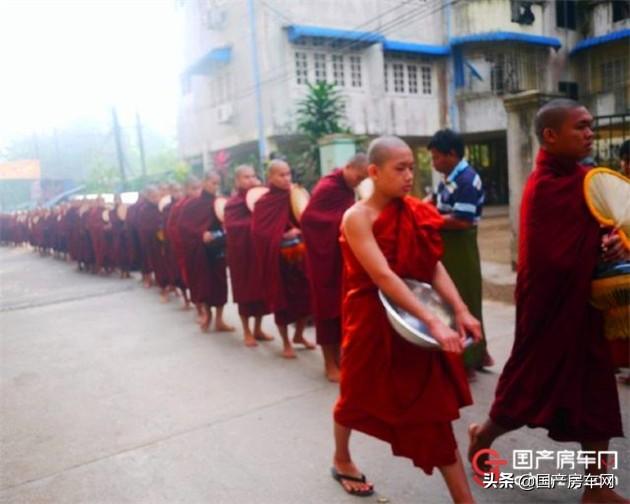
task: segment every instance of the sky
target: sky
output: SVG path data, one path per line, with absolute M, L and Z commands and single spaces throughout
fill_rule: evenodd
M 39 132 L 47 132 L 79 120 L 110 121 L 112 105 L 116 107 L 123 123 L 132 124 L 137 109 L 144 123 L 163 134 L 174 137 L 176 124 L 179 78 L 182 68 L 180 27 L 175 0 L 0 0 L 0 146 L 12 138 Z

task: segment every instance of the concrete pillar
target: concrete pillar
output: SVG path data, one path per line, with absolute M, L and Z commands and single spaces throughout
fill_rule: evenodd
M 507 140 L 508 162 L 509 200 L 509 211 L 512 235 L 511 244 L 511 254 L 512 268 L 516 267 L 517 259 L 520 207 L 523 189 L 526 181 L 533 167 L 534 160 L 539 147 L 538 141 L 535 134 L 534 121 L 537 110 L 546 102 L 557 97 L 548 94 L 544 94 L 537 90 L 531 90 L 504 98 L 504 106 L 507 112 Z
M 336 168 L 344 166 L 356 152 L 356 145 L 354 137 L 347 135 L 339 134 L 337 135 L 329 135 L 323 138 L 319 141 L 320 161 L 320 176 L 324 176 Z

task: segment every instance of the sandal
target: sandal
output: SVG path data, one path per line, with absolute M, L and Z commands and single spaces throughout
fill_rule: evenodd
M 361 477 L 356 477 L 342 474 L 337 471 L 335 467 L 331 467 L 331 473 L 332 477 L 338 482 L 347 493 L 353 495 L 361 497 L 366 497 L 374 495 L 374 487 L 365 490 L 351 489 L 346 488 L 343 484 L 343 481 L 348 481 L 352 482 L 365 483 L 367 478 L 362 473 Z

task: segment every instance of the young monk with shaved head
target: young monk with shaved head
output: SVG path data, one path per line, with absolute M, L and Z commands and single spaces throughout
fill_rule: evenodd
M 601 315 L 589 303 L 592 278 L 598 261 L 624 258 L 623 248 L 616 233 L 602 236 L 598 222 L 591 215 L 583 197 L 583 181 L 587 170 L 577 163 L 590 154 L 593 140 L 592 117 L 586 108 L 571 100 L 559 99 L 548 103 L 538 111 L 535 121 L 536 133 L 541 145 L 534 168 L 524 188 L 520 216 L 518 270 L 516 293 L 516 326 L 513 350 L 500 376 L 489 418 L 481 425 L 471 425 L 469 431 L 471 439 L 469 454 L 477 470 L 484 469 L 485 459 L 478 452 L 491 446 L 495 439 L 507 432 L 524 426 L 545 428 L 553 440 L 580 442 L 584 451 L 607 451 L 610 438 L 623 435 L 619 404 L 613 368 L 604 335 Z M 586 487 L 582 502 L 627 502 L 611 489 Z M 591 464 L 586 472 L 593 474 L 606 470 Z
M 342 308 L 343 341 L 342 346 L 340 395 L 334 411 L 335 450 L 332 474 L 349 494 L 370 495 L 374 489 L 353 463 L 348 447 L 351 429 L 358 430 L 389 443 L 394 454 L 408 458 L 428 475 L 438 467 L 455 502 L 473 502 L 453 432 L 451 422 L 459 417 L 459 409 L 472 402 L 461 355 L 467 332 L 477 340 L 481 339 L 481 327 L 463 302 L 440 260 L 443 250 L 440 230 L 443 219 L 432 206 L 409 196 L 413 181 L 414 157 L 410 148 L 398 137 L 381 137 L 372 142 L 368 152 L 369 160 L 368 173 L 374 184 L 374 191 L 371 197 L 352 206 L 343 216 L 341 246 L 344 261 Z M 413 345 L 396 333 L 390 324 L 378 294 L 379 289 L 397 305 L 423 322 L 444 351 L 429 351 Z M 406 278 L 430 283 L 454 309 L 457 331 L 448 327 L 416 298 L 404 282 Z
M 255 248 L 251 233 L 251 221 L 252 215 L 246 203 L 246 194 L 249 189 L 260 184 L 253 167 L 246 165 L 241 165 L 235 169 L 235 185 L 236 193 L 228 201 L 225 208 L 225 221 L 228 268 L 229 266 L 233 299 L 237 303 L 244 334 L 244 343 L 248 348 L 257 346 L 257 341 L 268 341 L 274 339 L 264 333 L 261 326 L 263 315 L 267 313 L 263 299 L 264 287 L 262 281 L 262 275 L 257 263 Z M 254 318 L 254 329 L 250 328 L 250 318 Z
M 293 343 L 304 345 L 307 349 L 315 349 L 314 345 L 304 338 L 306 319 L 310 313 L 309 287 L 305 272 L 304 249 L 300 230 L 296 218 L 291 211 L 290 196 L 292 177 L 290 167 L 285 161 L 275 160 L 270 163 L 268 174 L 269 192 L 257 201 L 252 215 L 252 234 L 265 293 L 264 299 L 267 309 L 274 313 L 275 321 L 283 341 L 283 358 L 296 358 L 288 332 L 288 324 L 295 324 Z
M 312 302 L 318 344 L 322 349 L 325 366 L 325 374 L 329 381 L 339 382 L 339 354 L 341 338 L 341 282 L 342 260 L 339 245 L 339 230 L 343 214 L 355 201 L 355 189 L 367 175 L 367 156 L 359 152 L 342 168 L 334 170 L 320 180 L 313 191 L 311 198 L 301 218 L 301 228 L 304 235 L 309 271 L 309 280 L 311 288 Z

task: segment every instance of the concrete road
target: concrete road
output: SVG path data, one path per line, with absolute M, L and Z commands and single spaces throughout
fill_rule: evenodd
M 279 339 L 253 350 L 242 347 L 240 334 L 200 333 L 191 312 L 182 312 L 177 301 L 161 305 L 156 291 L 143 289 L 137 281 L 95 277 L 76 272 L 71 265 L 21 249 L 0 249 L 1 405 L 0 503 L 325 503 L 357 503 L 329 477 L 332 446 L 331 411 L 337 388 L 323 379 L 320 353 L 301 351 L 296 361 L 281 360 Z M 445 486 L 438 475 L 425 476 L 404 459 L 394 458 L 385 444 L 357 433 L 353 438 L 355 460 L 376 485 L 379 494 L 361 502 L 424 503 L 448 502 Z M 498 374 L 511 347 L 514 314 L 512 306 L 490 301 L 484 307 L 490 347 L 499 364 L 491 373 L 483 374 L 473 386 L 475 405 L 465 409 L 455 427 L 461 448 L 467 449 L 466 425 L 483 419 L 491 401 Z M 579 490 L 486 490 L 472 485 L 478 502 L 516 503 L 533 502 L 579 502 Z M 576 445 L 560 445 L 549 440 L 543 431 L 523 429 L 506 436 L 495 446 L 505 457 L 514 449 L 576 449 Z M 612 446 L 623 454 L 620 489 L 630 495 L 628 441 L 615 440 Z M 628 389 L 620 390 L 628 428 Z M 230 323 L 238 323 L 233 304 L 226 313 Z M 275 332 L 268 319 L 266 330 Z

